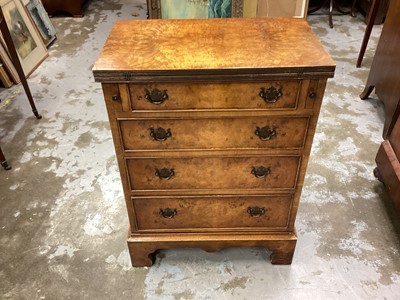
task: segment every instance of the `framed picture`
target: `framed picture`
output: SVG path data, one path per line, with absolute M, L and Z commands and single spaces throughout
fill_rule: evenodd
M 253 17 L 286 16 L 300 18 L 306 18 L 309 0 L 221 0 L 147 0 L 148 14 L 149 18 L 179 19 L 186 18 L 208 18 Z
M 51 21 L 40 0 L 30 0 L 26 6 L 27 9 L 30 14 L 30 16 L 37 27 L 39 31 L 41 37 L 47 48 L 56 38 L 56 31 Z
M 243 17 L 243 0 L 147 0 L 148 13 L 149 19 L 158 18 L 170 19 L 191 18 L 218 18 Z
M 10 78 L 2 63 L 0 58 L 0 80 L 4 87 L 7 88 L 11 87 L 13 85 L 13 81 Z M 1 98 L 0 100 L 1 102 Z
M 281 17 L 285 16 L 288 17 L 303 18 L 305 19 L 307 15 L 308 5 L 309 0 L 257 0 L 259 1 L 251 0 L 244 0 L 243 7 L 243 17 L 272 17 L 277 16 Z
M 1 38 L 0 41 L 0 55 L 1 63 L 2 61 L 4 67 L 8 72 L 13 82 L 18 83 L 20 82 L 20 79 L 18 74 L 10 58 L 5 44 L 3 40 Z
M 0 0 L 0 5 L 3 11 L 4 17 L 11 35 L 13 42 L 18 54 L 24 72 L 26 76 L 29 76 L 48 55 L 47 50 L 36 29 L 28 15 L 27 11 L 20 0 Z

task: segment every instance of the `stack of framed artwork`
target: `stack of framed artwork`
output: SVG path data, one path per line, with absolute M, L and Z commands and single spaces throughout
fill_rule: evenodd
M 40 64 L 48 55 L 47 47 L 56 39 L 56 33 L 54 27 L 51 23 L 49 18 L 42 5 L 40 0 L 0 0 L 0 5 L 3 11 L 5 20 L 12 37 L 15 48 L 17 51 L 25 76 L 28 77 Z M 20 83 L 19 77 L 10 58 L 9 53 L 2 36 L 0 38 L 0 79 L 4 87 L 9 87 L 13 83 Z

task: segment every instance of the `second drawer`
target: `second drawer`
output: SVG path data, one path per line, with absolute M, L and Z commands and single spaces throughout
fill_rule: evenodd
M 179 150 L 202 149 L 238 149 L 293 148 L 298 149 L 304 146 L 309 120 L 309 116 L 258 116 L 256 117 L 238 117 L 234 118 L 228 117 L 182 118 L 132 119 L 119 119 L 119 125 L 123 146 L 125 151 L 151 150 Z
M 130 186 L 131 190 L 143 190 L 147 191 L 156 190 L 187 190 L 216 189 L 258 189 L 260 190 L 282 188 L 280 189 L 295 189 L 301 158 L 300 156 L 292 156 L 218 157 L 194 157 L 172 158 L 127 158 L 126 162 Z

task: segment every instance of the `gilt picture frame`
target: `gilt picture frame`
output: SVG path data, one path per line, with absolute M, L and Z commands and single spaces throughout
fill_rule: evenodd
M 3 65 L 8 72 L 13 82 L 18 83 L 20 82 L 20 79 L 18 74 L 9 56 L 9 54 L 7 50 L 6 51 L 6 46 L 1 36 L 0 41 L 0 59 Z
M 147 0 L 148 16 L 149 19 L 172 18 L 197 18 L 220 17 L 243 17 L 243 0 L 226 0 L 222 1 L 222 7 L 218 7 L 218 13 L 214 13 L 209 6 L 212 2 L 212 0 Z M 179 8 L 173 7 L 175 5 L 179 5 Z M 225 10 L 229 7 L 229 11 Z
M 7 26 L 9 30 L 24 72 L 27 77 L 33 72 L 48 55 L 48 51 L 39 34 L 35 26 L 30 18 L 26 9 L 20 0 L 0 0 L 0 5 L 2 9 Z

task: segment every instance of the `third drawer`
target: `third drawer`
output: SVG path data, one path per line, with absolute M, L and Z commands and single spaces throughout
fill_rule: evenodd
M 294 189 L 296 185 L 301 160 L 301 156 L 295 155 L 282 156 L 262 155 L 257 156 L 223 157 L 157 157 L 141 158 L 143 157 L 127 158 L 126 162 L 129 179 L 130 187 L 132 191 L 188 190 L 212 190 L 225 189 L 238 190 L 249 189 L 253 190 L 280 189 Z

